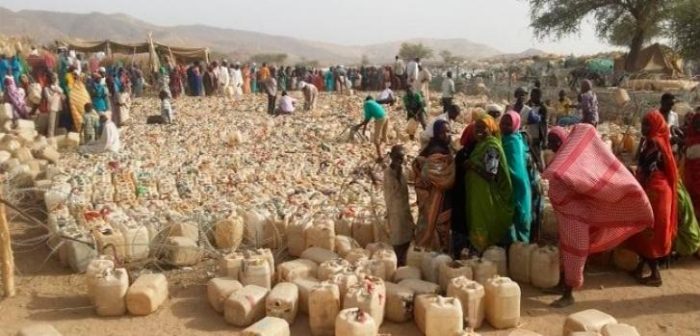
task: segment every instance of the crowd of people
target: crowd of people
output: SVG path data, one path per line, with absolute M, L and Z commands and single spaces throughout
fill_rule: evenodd
M 454 101 L 456 91 L 452 73 L 446 72 L 441 87 L 442 114 L 428 121 L 432 75 L 417 58 L 406 62 L 397 56 L 392 66 L 348 68 L 341 65 L 322 70 L 309 68 L 218 62 L 162 67 L 154 85 L 162 102 L 161 122 L 171 123 L 175 118 L 171 101 L 181 95 L 237 97 L 244 94 L 263 92 L 268 98 L 268 114 L 293 114 L 297 102 L 286 91 L 302 90 L 305 110 L 314 110 L 319 92 L 356 90 L 379 91 L 377 97 L 365 97 L 363 121 L 353 128 L 356 133 L 373 123 L 372 141 L 379 161 L 383 163 L 382 145 L 386 143 L 390 115 L 385 108 L 400 101 L 394 90 L 403 90 L 402 102 L 412 137 L 420 125 L 421 150 L 405 173 L 406 149 L 398 143 L 391 148 L 383 182 L 391 242 L 402 264 L 410 244 L 455 255 L 479 254 L 492 245 L 507 247 L 514 242 L 533 243 L 539 241 L 545 196 L 549 197 L 557 217 L 563 276 L 562 285 L 551 290 L 563 294 L 553 305 L 561 307 L 574 303 L 572 291 L 583 285 L 583 270 L 588 256 L 623 245 L 635 251 L 642 259 L 632 276 L 644 285 L 662 286 L 659 265 L 670 258 L 674 246 L 695 246 L 682 254 L 694 254 L 700 244 L 700 236 L 686 233 L 699 230 L 695 213 L 700 213 L 700 108 L 681 123 L 673 110 L 675 96 L 663 94 L 659 109 L 644 115 L 641 140 L 634 165 L 622 163 L 598 135 L 598 100 L 590 82 L 583 81 L 576 105 L 562 92 L 554 104 L 545 104 L 539 82 L 530 90 L 517 88 L 511 106 L 488 105 L 484 113 L 474 113 L 460 137 L 461 150 L 455 151 L 452 144 L 452 122 L 463 112 Z M 0 58 L 4 102 L 11 106 L 12 119 L 35 118 L 42 132 L 52 137 L 59 126 L 82 134 L 85 152 L 120 151 L 118 126 L 129 120 L 130 97 L 140 97 L 148 85 L 139 67 L 114 64 L 104 68 L 95 57 L 86 60 L 66 49 L 59 49 L 57 58 L 33 51 L 25 61 L 18 55 Z M 420 214 L 413 219 L 409 203 L 409 176 L 412 178 Z M 548 182 L 548 195 L 544 195 L 543 178 Z
M 640 255 L 640 263 L 631 275 L 644 286 L 662 286 L 659 264 L 671 260 L 672 255 L 694 255 L 700 246 L 699 230 L 696 214 L 700 209 L 700 182 L 697 177 L 700 158 L 700 108 L 686 117 L 683 125 L 678 125 L 678 115 L 672 110 L 676 99 L 669 93 L 662 95 L 659 109 L 645 114 L 642 124 L 642 137 L 634 163 L 622 163 L 596 131 L 599 119 L 597 98 L 589 82 L 584 82 L 576 105 L 581 115 L 566 127 L 549 125 L 548 106 L 543 103 L 539 82 L 529 93 L 524 89 L 516 89 L 515 100 L 509 107 L 487 106 L 487 112 L 471 115 L 471 123 L 462 131 L 459 151 L 453 149 L 451 123 L 460 113 L 459 107 L 453 104 L 454 85 L 449 73 L 442 84 L 445 113 L 427 122 L 421 90 L 409 86 L 404 97 L 406 118 L 423 128 L 420 153 L 410 164 L 410 173 L 404 172 L 405 150 L 402 145 L 394 145 L 389 152 L 390 162 L 384 173 L 384 188 L 391 239 L 401 265 L 410 245 L 452 254 L 456 258 L 481 254 L 490 246 L 508 247 L 514 242 L 531 243 L 540 242 L 544 198 L 548 195 L 558 221 L 558 234 L 563 273 L 561 285 L 547 291 L 563 295 L 552 306 L 563 307 L 574 303 L 572 291 L 582 286 L 584 268 L 589 255 L 609 251 L 622 245 Z M 356 132 L 374 120 L 373 141 L 376 147 L 379 162 L 383 162 L 381 146 L 386 140 L 388 116 L 382 105 L 389 95 L 382 93 L 382 99 L 366 98 L 364 120 L 356 128 Z M 408 201 L 409 176 L 413 177 L 419 212 L 418 218 L 412 218 Z M 566 110 L 575 106 L 563 95 L 560 100 Z M 547 180 L 548 194 L 544 195 L 543 179 Z

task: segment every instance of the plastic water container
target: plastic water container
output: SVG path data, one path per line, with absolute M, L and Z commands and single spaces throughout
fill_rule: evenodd
M 341 311 L 336 318 L 335 325 L 335 335 L 340 336 L 373 336 L 377 335 L 378 327 L 371 315 L 359 308 L 348 308 Z
M 220 259 L 219 264 L 219 274 L 222 276 L 229 277 L 238 280 L 245 256 L 243 253 L 237 252 L 233 252 L 226 255 Z
M 185 237 L 190 239 L 194 241 L 198 241 L 200 236 L 199 235 L 199 228 L 197 224 L 193 222 L 176 222 L 170 224 L 169 237 Z
M 510 277 L 515 281 L 522 283 L 529 283 L 530 279 L 530 272 L 531 258 L 532 254 L 537 247 L 537 244 L 527 244 L 519 242 L 516 242 L 511 245 L 509 252 L 509 265 Z
M 318 267 L 316 263 L 310 260 L 304 259 L 297 259 L 282 263 L 277 266 L 277 274 L 279 282 L 294 282 L 295 279 L 300 278 L 317 278 L 317 271 Z
M 112 270 L 110 269 L 105 270 L 101 275 L 97 277 L 95 285 L 95 305 L 97 314 L 101 316 L 120 316 L 126 314 L 126 305 L 125 298 L 129 285 L 128 274 L 126 270 L 122 268 Z
M 259 321 L 242 331 L 241 336 L 290 336 L 290 324 L 283 319 L 275 317 L 268 316 Z
M 230 295 L 225 302 L 224 307 L 224 315 L 226 322 L 238 327 L 247 327 L 265 316 L 265 300 L 269 291 L 265 288 L 253 285 L 248 285 Z
M 353 219 L 341 216 L 335 222 L 335 231 L 336 235 L 339 235 L 351 237 L 352 235 L 352 220 Z
M 399 285 L 410 289 L 414 291 L 416 295 L 427 294 L 437 294 L 440 292 L 440 288 L 437 284 L 425 281 L 414 279 L 407 279 L 400 282 L 399 281 Z
M 168 237 L 165 243 L 165 261 L 174 266 L 191 266 L 196 264 L 200 261 L 202 253 L 195 241 L 185 237 Z
M 361 247 L 365 247 L 369 244 L 375 242 L 375 226 L 373 221 L 367 220 L 358 220 L 353 222 L 352 229 L 352 237 L 359 243 Z
M 404 266 L 397 268 L 397 269 L 394 275 L 394 283 L 398 283 L 404 280 L 409 279 L 421 280 L 421 272 L 419 268 L 408 266 Z
M 210 279 L 207 284 L 207 294 L 209 303 L 216 312 L 221 313 L 224 311 L 224 303 L 228 297 L 235 292 L 243 288 L 243 286 L 236 278 L 230 277 L 219 277 Z
M 412 319 L 413 315 L 413 311 L 415 292 L 409 288 L 404 287 L 390 282 L 385 282 L 386 292 L 386 297 L 385 318 L 390 321 L 398 323 L 406 322 Z
M 389 249 L 379 249 L 373 253 L 371 259 L 373 260 L 377 260 L 383 263 L 384 267 L 384 272 L 385 276 L 384 280 L 392 280 L 397 269 L 398 262 L 396 254 L 393 250 Z
M 359 261 L 364 260 L 369 260 L 370 256 L 369 252 L 363 248 L 355 248 L 350 251 L 346 254 L 344 258 L 348 261 L 353 264 Z
M 613 250 L 613 262 L 616 267 L 624 271 L 631 271 L 635 270 L 639 263 L 640 257 L 634 252 L 628 249 L 619 247 Z
M 485 315 L 485 305 L 484 301 L 485 297 L 485 290 L 483 286 L 477 282 L 469 279 L 467 277 L 461 276 L 451 280 L 447 290 L 447 296 L 456 298 L 460 301 L 462 308 L 465 322 L 467 326 L 476 329 L 481 328 Z
M 126 253 L 125 245 L 125 240 L 121 232 L 115 229 L 110 224 L 105 224 L 94 228 L 91 230 L 97 246 L 97 251 L 99 254 L 110 255 L 116 258 L 121 259 L 125 257 Z
M 334 275 L 329 278 L 328 282 L 335 284 L 339 287 L 340 297 L 340 302 L 342 308 L 343 302 L 348 291 L 352 287 L 359 283 L 364 277 L 348 269 L 340 273 Z
M 72 188 L 71 184 L 66 182 L 52 184 L 54 185 L 44 194 L 44 202 L 48 211 L 54 210 L 57 206 L 65 204 L 68 198 L 71 193 Z
M 640 335 L 636 328 L 632 326 L 625 324 L 606 324 L 601 330 L 602 336 L 640 336 Z
M 247 255 L 249 259 L 252 258 L 261 258 L 267 261 L 270 269 L 272 281 L 274 285 L 275 273 L 275 264 L 274 255 L 269 248 L 261 248 L 259 249 L 251 250 L 247 251 Z
M 91 260 L 97 257 L 97 251 L 91 246 L 81 242 L 94 243 L 93 237 L 81 229 L 75 228 L 67 228 L 62 231 L 62 235 L 68 237 L 75 239 L 76 240 L 63 239 L 62 252 L 67 263 L 74 272 L 79 273 L 85 273 Z
M 625 89 L 619 88 L 615 90 L 614 89 L 613 94 L 614 100 L 618 107 L 622 107 L 628 103 L 631 99 L 628 93 Z
M 44 323 L 35 324 L 23 327 L 17 334 L 17 336 L 61 336 L 61 333 L 52 326 L 52 325 Z
M 150 250 L 150 237 L 147 228 L 132 221 L 128 221 L 122 222 L 113 226 L 120 230 L 125 241 L 126 247 L 126 260 L 141 260 L 148 257 Z
M 126 301 L 127 309 L 130 314 L 140 316 L 148 315 L 156 311 L 165 301 L 168 297 L 168 283 L 164 274 L 143 274 L 137 278 L 128 290 L 126 296 Z
M 421 270 L 424 256 L 430 254 L 430 252 L 420 247 L 417 247 L 411 244 L 407 252 L 406 259 L 406 266 L 411 266 Z
M 563 336 L 569 335 L 570 333 L 582 331 L 600 332 L 605 325 L 610 324 L 616 324 L 617 320 L 613 317 L 600 311 L 593 309 L 578 312 L 570 315 L 566 318 L 563 329 Z
M 532 253 L 530 271 L 531 284 L 535 287 L 540 288 L 550 288 L 555 286 L 559 283 L 561 270 L 560 267 L 560 257 L 558 248 L 551 246 L 547 246 L 537 249 Z
M 240 273 L 240 281 L 245 286 L 250 285 L 254 285 L 268 289 L 268 290 L 272 288 L 272 275 L 270 270 L 270 266 L 267 260 L 260 258 L 251 258 L 243 261 L 243 266 Z
M 497 246 L 491 246 L 484 252 L 482 258 L 490 261 L 494 263 L 497 267 L 497 271 L 498 275 L 503 276 L 508 276 L 507 254 L 505 249 Z
M 337 254 L 331 250 L 323 248 L 317 247 L 310 247 L 301 254 L 301 258 L 311 260 L 318 264 L 331 260 L 339 258 Z
M 95 302 L 95 288 L 97 277 L 102 275 L 105 271 L 114 269 L 114 263 L 110 256 L 101 256 L 92 260 L 91 260 L 87 267 L 85 276 L 86 282 L 87 294 L 93 306 Z
M 361 274 L 374 276 L 379 278 L 383 280 L 387 280 L 386 269 L 384 263 L 378 260 L 364 260 L 362 261 L 358 261 L 355 265 L 356 269 L 356 273 Z
M 427 310 L 429 305 L 437 299 L 438 295 L 436 294 L 417 294 L 415 297 L 414 316 L 414 320 L 416 325 L 418 329 L 422 334 L 426 333 L 426 317 Z
M 266 300 L 266 315 L 283 319 L 287 321 L 289 325 L 293 325 L 297 316 L 299 304 L 299 290 L 297 286 L 292 283 L 284 282 L 276 285 L 269 294 Z
M 245 226 L 244 235 L 244 239 L 249 246 L 253 246 L 257 248 L 262 247 L 264 234 L 264 227 L 270 215 L 265 209 L 258 208 L 256 209 L 250 209 L 246 211 L 242 211 L 238 214 L 241 214 L 243 218 Z
M 523 329 L 515 329 L 508 334 L 508 336 L 542 336 L 541 334 L 531 331 Z
M 321 219 L 315 221 L 305 232 L 305 248 L 317 247 L 331 251 L 335 250 L 335 229 L 333 221 L 326 219 Z
M 422 263 L 421 269 L 423 277 L 426 281 L 435 283 L 439 283 L 439 273 L 440 265 L 445 264 L 452 262 L 452 258 L 448 255 L 436 253 L 431 253 L 424 256 Z
M 462 331 L 463 327 L 462 309 L 460 301 L 454 298 L 447 298 L 439 296 L 436 300 L 428 304 L 426 311 L 426 336 L 436 336 L 453 335 Z
M 320 281 L 314 278 L 297 278 L 291 282 L 297 286 L 299 294 L 299 301 L 298 305 L 301 312 L 308 314 L 309 312 L 309 297 L 312 290 L 320 284 Z
M 473 279 L 484 286 L 490 278 L 497 276 L 497 266 L 493 262 L 483 259 L 473 259 L 468 262 L 472 265 Z
M 521 291 L 519 285 L 509 278 L 496 276 L 488 281 L 485 287 L 485 294 L 486 316 L 489 323 L 496 329 L 504 329 L 516 327 L 520 319 L 520 309 Z
M 214 227 L 214 234 L 216 246 L 220 249 L 229 249 L 234 250 L 238 249 L 242 242 L 245 228 L 243 219 L 239 216 L 235 215 L 217 222 Z
M 321 263 L 318 269 L 318 280 L 325 281 L 329 279 L 334 275 L 342 272 L 347 269 L 351 266 L 349 262 L 343 259 L 338 258 Z
M 468 262 L 459 260 L 457 260 L 449 263 L 441 264 L 439 270 L 439 283 L 442 291 L 446 291 L 449 285 L 451 280 L 458 277 L 464 277 L 468 279 L 473 279 L 472 266 Z
M 269 218 L 266 222 L 263 229 L 264 235 L 264 239 L 263 246 L 273 249 L 279 249 L 287 246 L 286 236 L 287 228 L 287 221 L 283 219 L 278 218 L 272 217 L 274 218 Z
M 597 332 L 589 331 L 581 331 L 579 332 L 574 332 L 570 333 L 567 335 L 565 336 L 601 336 L 601 334 Z
M 340 256 L 344 258 L 352 249 L 361 247 L 359 245 L 352 237 L 340 235 L 336 235 L 335 240 L 335 252 Z
M 384 320 L 386 301 L 386 288 L 382 279 L 375 277 L 367 276 L 357 284 L 349 288 L 347 293 L 344 297 L 343 306 L 344 309 L 351 308 L 358 308 L 371 315 L 377 327 L 381 326 Z
M 291 256 L 298 257 L 303 253 L 306 248 L 305 237 L 305 231 L 310 227 L 310 223 L 307 221 L 296 221 L 288 224 L 287 230 L 287 242 L 288 252 Z
M 311 334 L 315 336 L 333 336 L 335 331 L 335 320 L 340 310 L 340 293 L 337 285 L 327 282 L 323 282 L 311 290 L 309 297 L 309 319 Z

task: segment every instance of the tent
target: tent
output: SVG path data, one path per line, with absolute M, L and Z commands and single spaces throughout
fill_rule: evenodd
M 641 50 L 637 61 L 633 68 L 633 72 L 639 72 L 662 73 L 673 78 L 679 77 L 683 75 L 683 60 L 669 47 L 656 43 Z M 624 72 L 626 69 L 627 54 L 615 59 L 615 70 L 618 72 Z
M 149 41 L 137 44 L 132 44 L 116 42 L 110 40 L 86 42 L 84 41 L 76 41 L 66 40 L 56 41 L 57 45 L 79 52 L 88 52 L 93 53 L 100 52 L 104 52 L 108 55 L 115 53 L 132 54 L 149 53 L 151 69 L 156 72 L 160 66 L 160 59 L 169 59 L 173 61 L 190 62 L 199 60 L 209 63 L 209 52 L 208 48 L 192 48 L 176 47 L 158 43 L 152 41 L 149 35 Z

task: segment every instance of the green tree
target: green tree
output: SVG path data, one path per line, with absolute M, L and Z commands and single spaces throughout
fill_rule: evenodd
M 613 44 L 630 47 L 626 66 L 627 70 L 632 70 L 645 43 L 662 34 L 667 20 L 674 5 L 678 0 L 527 0 L 530 5 L 531 26 L 538 38 L 553 37 L 558 39 L 568 35 L 580 32 L 581 22 L 592 14 L 598 36 Z
M 259 63 L 278 64 L 283 64 L 289 56 L 284 53 L 262 53 L 253 55 L 250 59 L 251 62 Z
M 417 58 L 424 59 L 428 59 L 432 58 L 434 54 L 432 49 L 426 46 L 421 43 L 416 44 L 408 43 L 402 43 L 399 52 L 399 56 L 404 59 L 413 59 Z
M 693 60 L 700 60 L 700 1 L 696 0 L 682 0 L 672 12 L 668 27 L 669 28 L 668 35 L 674 45 L 686 59 Z
M 465 58 L 460 56 L 454 56 L 451 51 L 447 50 L 444 50 L 440 51 L 439 55 L 443 60 L 443 61 L 446 65 L 453 66 L 459 65 L 465 61 Z

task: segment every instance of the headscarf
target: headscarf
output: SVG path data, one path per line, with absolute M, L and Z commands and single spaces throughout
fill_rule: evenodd
M 449 128 L 449 122 L 442 120 L 436 120 L 433 126 L 433 131 L 434 136 L 430 140 L 428 144 L 425 149 L 421 151 L 420 156 L 426 157 L 433 154 L 450 154 L 450 149 L 449 144 L 442 143 L 437 135 L 442 133 Z
M 477 121 L 480 121 L 484 123 L 486 127 L 491 133 L 492 135 L 497 137 L 500 133 L 500 129 L 499 126 L 494 118 L 489 115 L 484 115 Z
M 463 147 L 467 147 L 475 143 L 476 139 L 475 138 L 475 123 L 473 122 L 466 127 L 463 132 L 460 139 L 460 143 Z
M 654 141 L 663 157 L 664 164 L 663 170 L 671 185 L 674 186 L 678 180 L 678 173 L 676 164 L 670 142 L 670 131 L 663 115 L 657 110 L 645 114 L 644 119 L 650 127 L 649 134 L 645 136 L 648 141 Z
M 507 116 L 510 116 L 513 125 L 512 126 L 514 131 L 516 131 L 520 129 L 521 125 L 521 119 L 520 114 L 514 111 L 511 110 L 506 113 Z
M 592 83 L 590 80 L 586 79 L 581 81 L 581 89 L 582 93 L 592 90 Z
M 549 133 L 554 135 L 559 138 L 562 144 L 565 142 L 569 135 L 569 133 L 565 128 L 558 126 L 554 126 L 549 129 Z
M 16 115 L 13 117 L 25 117 L 27 113 L 26 103 L 19 90 L 15 84 L 14 78 L 10 76 L 6 76 L 4 80 L 4 100 L 12 106 Z

